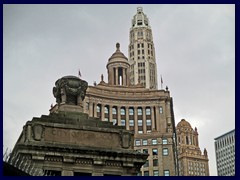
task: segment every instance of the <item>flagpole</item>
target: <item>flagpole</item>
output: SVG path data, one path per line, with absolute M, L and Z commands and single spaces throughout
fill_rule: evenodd
M 163 89 L 162 84 L 163 86 L 162 74 L 161 76 L 161 89 Z

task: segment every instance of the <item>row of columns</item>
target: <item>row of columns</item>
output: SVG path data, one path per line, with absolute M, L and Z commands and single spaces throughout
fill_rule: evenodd
M 128 68 L 120 67 L 110 67 L 108 70 L 108 78 L 109 84 L 114 85 L 118 85 L 127 86 L 128 84 L 128 78 L 127 76 L 128 72 Z M 123 71 L 122 72 L 122 74 L 120 74 L 119 70 Z M 123 82 L 120 82 L 120 77 L 122 77 L 121 81 Z
M 181 145 L 183 140 L 183 144 L 186 144 L 187 145 L 186 137 L 187 138 L 188 136 L 188 145 L 192 145 L 198 146 L 198 136 L 197 136 L 192 133 L 189 135 L 185 134 L 179 135 L 180 139 L 180 141 Z M 190 143 L 191 141 L 191 144 Z
M 126 129 L 129 130 L 129 108 L 132 107 L 133 107 L 134 111 L 134 128 L 135 132 L 138 132 L 138 108 L 142 108 L 142 113 L 143 129 L 143 133 L 147 133 L 146 114 L 146 106 L 137 107 L 133 106 L 120 106 L 106 105 L 109 107 L 108 111 L 109 121 L 112 122 L 113 116 L 112 112 L 112 108 L 115 107 L 117 108 L 117 122 L 119 126 L 121 123 L 121 108 L 124 107 L 125 109 L 125 115 Z M 160 124 L 160 119 L 163 119 L 164 114 L 161 114 L 159 110 L 161 108 L 158 106 L 150 106 L 151 118 L 151 122 L 152 130 L 162 131 L 166 130 L 166 122 L 161 125 Z M 97 117 L 97 107 L 98 103 L 89 102 L 89 116 L 92 117 Z M 105 119 L 105 108 L 106 104 L 98 104 L 101 105 L 101 120 L 104 121 Z M 164 124 L 164 127 L 161 126 Z M 167 113 L 168 115 L 170 114 L 168 113 Z M 167 116 L 168 118 L 170 117 L 168 116 Z

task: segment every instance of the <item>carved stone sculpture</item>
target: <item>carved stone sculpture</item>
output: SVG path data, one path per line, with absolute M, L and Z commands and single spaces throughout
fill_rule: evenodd
M 56 102 L 59 104 L 80 105 L 82 105 L 82 101 L 84 100 L 88 84 L 86 81 L 80 79 L 80 78 L 73 76 L 66 76 L 59 79 L 55 82 L 55 87 L 53 87 L 53 94 L 56 99 Z

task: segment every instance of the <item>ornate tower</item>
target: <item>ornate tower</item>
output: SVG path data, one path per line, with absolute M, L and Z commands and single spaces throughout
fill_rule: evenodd
M 198 135 L 197 128 L 193 129 L 190 124 L 190 123 L 183 119 L 177 124 L 176 132 L 177 130 L 177 140 L 178 146 L 177 144 L 178 152 L 179 173 L 180 176 L 209 176 L 209 172 L 208 159 L 207 151 L 208 150 L 204 149 L 203 155 L 199 147 Z
M 112 54 L 112 55 L 109 59 L 107 64 L 108 74 L 108 81 L 109 85 L 114 86 L 128 86 L 129 84 L 129 68 L 130 66 L 127 58 L 120 50 L 120 45 L 118 42 L 116 45 L 116 52 Z
M 138 7 L 137 10 L 137 14 L 133 16 L 132 22 L 132 26 L 130 29 L 130 34 L 129 39 L 130 37 L 129 52 L 130 74 L 130 80 L 131 84 L 138 84 L 139 82 L 147 88 L 153 89 L 157 89 L 158 85 L 157 84 L 157 66 L 155 56 L 155 50 L 153 40 L 151 27 L 150 27 L 148 18 L 147 17 L 143 12 L 143 11 L 142 7 Z

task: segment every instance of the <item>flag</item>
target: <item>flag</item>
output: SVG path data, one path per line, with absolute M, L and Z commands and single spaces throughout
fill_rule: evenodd
M 81 73 L 79 69 L 78 73 L 79 77 L 81 77 Z

